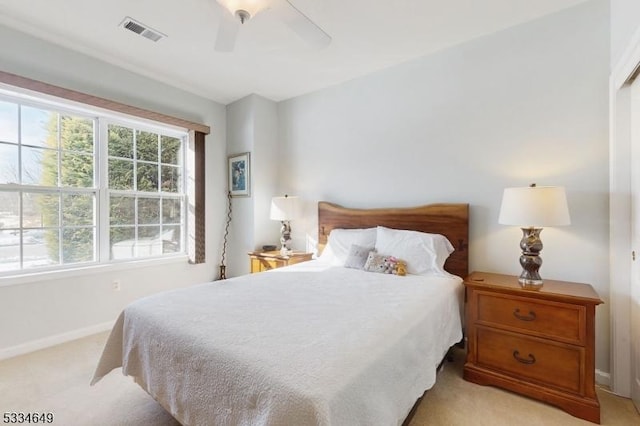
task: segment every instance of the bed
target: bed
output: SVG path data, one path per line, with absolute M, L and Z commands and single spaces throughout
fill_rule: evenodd
M 320 250 L 328 247 L 318 259 L 284 268 L 170 291 L 136 301 L 124 309 L 114 326 L 96 370 L 92 385 L 118 366 L 184 425 L 397 425 L 403 423 L 422 394 L 435 383 L 437 367 L 450 347 L 461 340 L 461 278 L 468 273 L 468 206 L 464 204 L 436 204 L 412 208 L 351 209 L 320 201 L 318 205 L 318 237 Z M 331 241 L 340 234 L 371 235 L 371 229 L 391 235 L 406 231 L 444 235 L 454 249 L 437 273 L 398 275 L 377 273 L 336 265 L 337 246 Z

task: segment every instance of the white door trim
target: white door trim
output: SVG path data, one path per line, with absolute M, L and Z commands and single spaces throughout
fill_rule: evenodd
M 631 390 L 631 312 L 630 308 L 631 292 L 631 151 L 630 89 L 627 82 L 640 63 L 640 28 L 631 39 L 617 64 L 613 68 L 610 79 L 610 277 L 611 363 L 610 367 L 611 381 L 611 389 L 618 394 L 629 398 Z

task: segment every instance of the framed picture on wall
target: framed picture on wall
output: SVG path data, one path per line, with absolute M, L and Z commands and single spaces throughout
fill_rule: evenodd
M 250 196 L 250 155 L 249 151 L 244 153 L 236 154 L 228 157 L 228 178 L 229 190 L 234 198 L 235 197 Z

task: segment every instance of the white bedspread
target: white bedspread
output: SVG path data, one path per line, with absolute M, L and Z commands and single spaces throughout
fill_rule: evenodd
M 122 366 L 124 375 L 134 376 L 137 382 L 181 423 L 191 425 L 400 425 L 418 398 L 435 383 L 436 369 L 449 347 L 461 339 L 460 298 L 462 285 L 459 278 L 409 276 L 400 277 L 338 267 L 326 268 L 314 261 L 287 268 L 210 283 L 151 296 L 133 303 L 123 311 L 114 327 L 96 371 L 92 384 L 115 368 Z

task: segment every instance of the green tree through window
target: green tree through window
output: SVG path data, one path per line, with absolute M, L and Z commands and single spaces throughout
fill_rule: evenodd
M 78 193 L 68 192 L 68 188 L 95 188 L 94 169 L 94 121 L 90 119 L 63 115 L 51 112 L 47 126 L 46 148 L 43 155 L 41 185 L 47 187 L 63 187 L 59 197 L 39 197 L 40 208 L 44 220 L 49 223 L 57 223 L 60 216 L 62 220 L 62 228 L 45 229 L 45 240 L 50 259 L 58 263 L 75 263 L 95 260 L 95 193 Z M 60 252 L 60 241 L 62 241 L 62 252 Z

